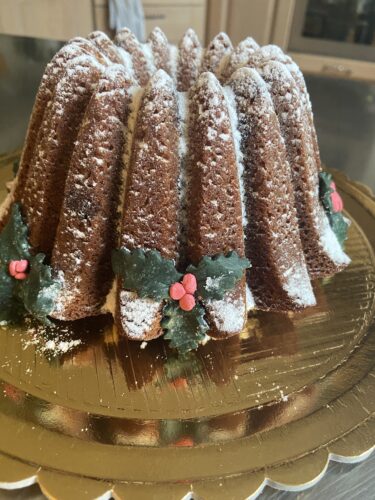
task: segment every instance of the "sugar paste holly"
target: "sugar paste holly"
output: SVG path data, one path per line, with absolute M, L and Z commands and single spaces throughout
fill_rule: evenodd
M 12 208 L 8 222 L 0 234 L 0 321 L 18 321 L 26 314 L 31 314 L 39 320 L 47 324 L 49 323 L 48 316 L 53 310 L 56 297 L 60 289 L 60 284 L 52 276 L 52 270 L 45 262 L 45 255 L 41 253 L 33 256 L 28 239 L 28 228 L 22 217 L 20 205 L 15 203 Z
M 115 274 L 120 277 L 124 289 L 135 292 L 141 297 L 164 301 L 163 314 L 161 325 L 165 332 L 165 338 L 169 340 L 171 347 L 177 348 L 181 352 L 187 352 L 198 347 L 199 343 L 204 339 L 209 328 L 206 322 L 204 305 L 206 300 L 221 300 L 241 279 L 245 270 L 250 267 L 250 263 L 247 259 L 239 257 L 236 252 L 231 252 L 226 255 L 219 255 L 212 257 L 203 257 L 197 266 L 189 265 L 184 274 L 177 271 L 173 260 L 164 259 L 158 251 L 138 248 L 133 250 L 122 248 L 114 251 L 112 255 L 112 266 Z
M 332 179 L 332 175 L 327 172 L 321 172 L 319 176 L 320 198 L 332 228 L 342 248 L 346 239 L 349 226 L 349 220 L 342 214 L 344 206 L 343 201 L 340 195 L 337 191 L 335 182 Z

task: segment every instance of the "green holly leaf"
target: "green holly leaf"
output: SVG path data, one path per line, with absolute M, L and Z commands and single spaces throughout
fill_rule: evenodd
M 18 291 L 21 286 L 19 282 L 9 275 L 8 268 L 10 260 L 30 259 L 30 251 L 27 239 L 27 227 L 23 222 L 19 204 L 14 204 L 12 208 L 9 220 L 0 235 L 0 321 L 15 322 L 19 321 L 25 312 L 22 302 L 18 296 Z
M 249 259 L 239 257 L 237 253 L 233 251 L 225 256 L 221 254 L 214 257 L 203 257 L 197 267 L 190 265 L 186 271 L 195 275 L 198 283 L 198 295 L 203 299 L 214 299 L 218 300 L 222 299 L 227 292 L 233 289 L 235 285 L 243 276 L 244 271 L 251 266 Z
M 19 285 L 16 280 L 10 276 L 6 268 L 0 268 L 0 321 L 11 322 L 18 322 L 26 312 L 21 300 L 17 296 L 16 290 Z
M 177 349 L 181 355 L 197 348 L 200 342 L 204 339 L 209 327 L 204 318 L 205 312 L 202 306 L 198 303 L 192 310 L 188 312 L 181 309 L 176 302 L 170 302 L 163 308 L 163 318 L 161 325 L 166 332 L 164 337 L 170 341 L 170 346 Z
M 172 284 L 180 280 L 182 275 L 176 271 L 174 261 L 163 258 L 157 250 L 145 250 L 141 249 L 129 250 L 125 248 L 113 251 L 112 256 L 112 265 L 114 273 L 121 277 L 124 289 L 137 292 L 140 297 L 146 297 L 160 300 L 169 298 L 169 289 Z
M 52 311 L 57 294 L 60 288 L 59 282 L 53 279 L 51 268 L 43 263 L 45 257 L 42 253 L 32 257 L 28 240 L 28 229 L 22 218 L 20 206 L 14 203 L 9 220 L 0 235 L 0 321 L 17 321 L 28 312 L 43 322 L 48 323 L 47 315 Z M 28 259 L 30 272 L 27 278 L 23 280 L 17 280 L 9 274 L 8 268 L 10 260 L 21 260 Z
M 330 224 L 341 246 L 343 247 L 344 243 L 347 238 L 348 229 L 349 225 L 344 216 L 340 212 L 329 214 Z
M 52 271 L 50 267 L 44 263 L 45 255 L 40 253 L 30 259 L 30 272 L 27 278 L 22 281 L 18 294 L 28 312 L 45 324 L 52 324 L 47 317 L 53 310 L 55 302 L 58 294 L 61 288 L 60 282 L 52 278 Z
M 333 179 L 331 174 L 327 172 L 319 172 L 319 184 L 320 198 L 324 208 L 327 213 L 333 213 L 333 207 L 332 203 L 331 196 L 334 190 L 330 186 Z
M 319 181 L 320 197 L 322 204 L 329 219 L 330 224 L 332 229 L 336 236 L 341 246 L 344 247 L 344 243 L 347 238 L 349 224 L 341 212 L 334 212 L 332 202 L 331 195 L 334 191 L 331 187 L 332 180 L 332 175 L 327 172 L 321 172 L 319 175 Z
M 29 259 L 30 257 L 30 247 L 28 241 L 28 229 L 22 218 L 20 207 L 18 204 L 14 204 L 12 208 L 10 217 L 8 222 L 0 234 L 0 267 L 8 266 L 10 260 Z

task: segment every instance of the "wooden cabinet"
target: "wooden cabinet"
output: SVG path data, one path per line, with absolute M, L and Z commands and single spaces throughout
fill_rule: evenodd
M 272 36 L 274 13 L 275 7 L 277 3 L 276 0 L 209 0 L 208 11 L 207 42 L 220 31 L 226 31 L 235 45 L 240 41 L 248 36 L 252 36 L 258 43 L 262 45 L 270 43 Z
M 146 26 L 146 34 L 150 32 L 154 27 L 158 26 L 166 33 L 168 40 L 172 43 L 178 43 L 183 33 L 190 27 L 194 29 L 198 35 L 203 44 L 205 36 L 206 12 L 206 0 L 144 0 L 143 4 Z
M 108 0 L 0 0 L 0 33 L 31 37 L 61 40 L 67 40 L 75 36 L 85 36 L 91 31 L 98 29 L 111 34 L 108 24 Z M 183 32 L 189 27 L 194 28 L 200 38 L 204 43 L 206 19 L 206 0 L 144 0 L 143 4 L 146 24 L 146 35 L 156 26 L 159 26 L 166 34 L 171 43 L 177 43 Z
M 0 0 L 0 33 L 32 37 L 60 40 L 66 40 L 78 35 L 85 35 L 93 30 L 94 22 L 92 4 L 92 0 Z

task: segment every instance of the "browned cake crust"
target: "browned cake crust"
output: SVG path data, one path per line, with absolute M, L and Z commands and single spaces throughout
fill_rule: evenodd
M 269 310 L 295 310 L 307 305 L 314 305 L 315 301 L 310 282 L 303 254 L 295 208 L 293 190 L 284 143 L 281 137 L 279 124 L 273 107 L 272 100 L 263 81 L 254 69 L 242 68 L 234 73 L 229 82 L 235 96 L 245 167 L 244 180 L 246 196 L 246 210 L 248 221 L 245 231 L 246 256 L 250 259 L 252 266 L 247 275 L 248 284 L 254 294 L 257 308 Z M 275 171 L 277 165 L 277 176 Z
M 78 37 L 72 39 L 68 42 L 68 46 L 73 44 L 79 46 L 84 53 L 94 57 L 96 61 L 105 66 L 111 62 L 109 60 L 97 46 L 97 45 L 90 40 Z
M 171 78 L 161 69 L 151 79 L 146 89 L 139 110 L 134 135 L 132 152 L 126 186 L 120 242 L 120 246 L 130 249 L 141 248 L 158 250 L 164 258 L 177 259 L 177 220 L 178 200 L 177 183 L 179 167 L 179 156 L 178 113 L 176 89 Z M 159 336 L 162 332 L 160 325 L 162 304 L 148 299 L 141 299 L 131 292 L 122 291 L 122 283 L 119 282 L 117 304 L 116 319 L 120 332 L 135 340 L 147 340 Z
M 291 74 L 295 80 L 300 92 L 301 99 L 309 126 L 310 133 L 313 144 L 315 160 L 316 164 L 316 168 L 320 171 L 322 170 L 320 155 L 317 136 L 313 118 L 312 107 L 309 95 L 307 89 L 304 77 L 299 67 L 291 59 L 286 56 L 288 59 L 285 63 Z
M 117 50 L 115 45 L 109 37 L 104 33 L 100 31 L 95 31 L 90 33 L 87 38 L 97 47 L 104 56 L 108 58 L 110 62 L 117 64 L 121 64 L 124 62 L 122 58 Z
M 242 226 L 241 202 L 234 141 L 228 109 L 223 90 L 213 73 L 203 73 L 189 92 L 189 116 L 188 161 L 187 168 L 189 181 L 188 206 L 188 224 L 187 255 L 188 261 L 197 264 L 203 256 L 211 256 L 227 253 L 234 250 L 240 255 L 244 256 L 244 238 Z M 206 306 L 208 320 L 211 327 L 210 335 L 222 337 L 238 334 L 244 327 L 246 302 L 245 293 L 245 279 L 236 288 L 221 301 L 212 301 Z M 231 308 L 237 316 L 238 329 L 228 330 L 218 308 L 227 310 Z
M 52 266 L 61 280 L 62 288 L 53 317 L 64 320 L 73 320 L 99 314 L 112 284 L 111 251 L 116 245 L 116 222 L 120 191 L 124 142 L 123 127 L 129 111 L 130 96 L 128 90 L 133 82 L 126 74 L 123 66 L 113 66 L 106 70 L 88 104 L 73 154 L 65 187 L 65 194 L 52 255 Z
M 136 36 L 127 28 L 123 28 L 116 33 L 115 41 L 116 45 L 127 52 L 129 54 L 132 64 L 133 73 L 139 84 L 143 86 L 147 84 L 147 83 L 150 78 L 150 74 L 147 65 L 147 61 L 141 45 Z
M 162 69 L 171 76 L 170 52 L 169 48 L 168 41 L 163 31 L 156 27 L 152 31 L 149 36 L 148 41 L 150 45 L 153 54 L 154 62 L 156 69 Z
M 277 46 L 273 45 L 267 45 L 260 48 L 249 56 L 247 66 L 257 68 L 270 61 L 276 61 L 285 65 L 294 79 L 300 93 L 299 109 L 305 114 L 308 130 L 312 141 L 314 151 L 313 156 L 315 159 L 316 167 L 320 172 L 321 168 L 321 163 L 317 137 L 313 119 L 312 108 L 304 77 L 300 69 L 294 61 Z
M 31 161 L 31 167 L 20 199 L 29 227 L 30 242 L 35 251 L 41 251 L 50 256 L 52 251 L 53 244 L 61 206 L 64 195 L 64 186 L 72 152 L 85 109 L 102 71 L 103 67 L 92 58 L 85 55 L 68 62 L 64 75 L 56 86 L 55 93 L 38 133 L 37 146 Z
M 346 265 L 335 262 L 326 252 L 321 243 L 325 214 L 320 202 L 317 186 L 319 185 L 318 169 L 315 160 L 313 139 L 308 115 L 301 108 L 301 99 L 299 89 L 294 79 L 285 65 L 276 61 L 271 61 L 257 69 L 268 85 L 280 126 L 282 135 L 286 146 L 287 158 L 290 164 L 298 219 L 302 243 L 306 260 L 311 277 L 332 275 L 342 269 Z
M 145 55 L 141 45 L 137 38 L 134 35 L 128 28 L 122 28 L 117 34 L 115 38 L 115 43 L 129 54 L 131 58 L 134 74 L 140 85 L 142 86 L 146 85 L 149 80 L 150 76 Z
M 181 40 L 179 46 L 179 52 L 177 74 L 177 90 L 180 91 L 185 92 L 191 87 L 198 77 L 201 63 L 202 48 L 197 35 L 192 29 L 188 29 Z
M 220 80 L 224 82 L 230 77 L 235 70 L 247 65 L 248 60 L 249 56 L 257 50 L 259 46 L 255 40 L 251 37 L 247 37 L 247 38 L 240 42 L 237 47 L 235 47 L 227 59 L 227 61 L 222 71 Z
M 233 47 L 228 35 L 224 33 L 220 33 L 213 38 L 213 39 L 206 49 L 204 55 L 202 62 L 201 72 L 208 71 L 213 72 L 216 76 L 220 75 L 222 67 L 226 64 L 226 58 L 232 53 Z
M 67 64 L 72 60 L 86 53 L 90 50 L 91 43 L 82 38 L 75 38 L 61 49 L 53 58 L 47 66 L 39 87 L 36 97 L 28 128 L 17 177 L 17 181 L 14 188 L 13 197 L 14 201 L 19 201 L 22 195 L 38 142 L 38 134 L 44 118 L 46 115 L 50 102 L 53 98 L 56 85 L 65 71 Z M 0 221 L 0 231 L 4 226 L 8 219 L 8 211 L 5 210 Z

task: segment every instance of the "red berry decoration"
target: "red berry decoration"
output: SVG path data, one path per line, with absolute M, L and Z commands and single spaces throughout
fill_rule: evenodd
M 177 282 L 173 284 L 170 287 L 169 293 L 171 298 L 174 300 L 180 300 L 186 293 L 184 286 L 181 283 Z
M 195 307 L 196 303 L 194 296 L 190 294 L 185 294 L 179 301 L 179 305 L 182 310 L 187 311 L 187 312 L 192 310 Z
M 192 274 L 190 273 L 186 273 L 188 274 L 185 274 L 182 280 L 182 284 L 187 294 L 193 294 L 196 292 L 197 288 L 197 282 L 196 277 Z
M 333 191 L 330 196 L 331 196 L 332 206 L 333 212 L 337 213 L 338 212 L 342 212 L 344 207 L 343 201 L 339 193 L 337 192 L 335 183 L 332 181 L 330 185 L 331 189 L 333 189 Z
M 180 308 L 185 311 L 190 311 L 196 306 L 196 301 L 193 294 L 197 291 L 197 281 L 195 276 L 189 272 L 183 276 L 182 283 L 177 282 L 171 285 L 169 291 L 170 297 L 174 300 L 178 300 Z
M 13 277 L 18 280 L 22 280 L 26 278 L 27 276 L 26 271 L 28 267 L 29 263 L 27 260 L 11 260 L 9 264 L 9 274 Z

